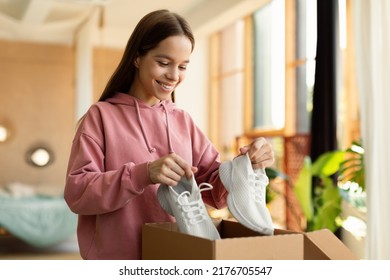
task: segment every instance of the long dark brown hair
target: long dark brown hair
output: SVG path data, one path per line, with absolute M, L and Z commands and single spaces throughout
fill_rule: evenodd
M 129 90 L 134 79 L 136 71 L 134 64 L 135 59 L 139 56 L 143 56 L 156 47 L 163 40 L 170 36 L 185 35 L 191 42 L 193 51 L 195 40 L 189 24 L 182 16 L 164 9 L 154 11 L 144 16 L 138 23 L 129 39 L 122 58 L 119 64 L 107 84 L 99 100 L 99 101 L 103 101 L 111 97 L 117 92 L 127 93 Z

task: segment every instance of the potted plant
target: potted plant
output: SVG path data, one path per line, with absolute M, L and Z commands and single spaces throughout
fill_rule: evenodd
M 306 219 L 307 223 L 306 231 L 311 231 L 326 228 L 334 232 L 341 226 L 342 220 L 340 216 L 342 209 L 341 207 L 342 199 L 347 197 L 345 188 L 344 191 L 340 186 L 352 180 L 357 184 L 361 184 L 364 189 L 364 151 L 359 141 L 355 141 L 351 147 L 345 150 L 339 150 L 327 152 L 318 157 L 316 161 L 312 163 L 310 157 L 306 157 L 301 171 L 294 189 L 296 195 Z M 353 190 L 347 189 L 348 194 Z

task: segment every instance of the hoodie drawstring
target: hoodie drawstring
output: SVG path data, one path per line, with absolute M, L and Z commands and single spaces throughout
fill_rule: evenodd
M 164 108 L 166 119 L 167 131 L 166 129 L 167 133 L 167 136 L 169 149 L 169 153 L 174 153 L 174 151 L 172 147 L 171 139 L 170 134 L 170 129 L 169 122 L 168 111 L 165 104 L 163 102 L 162 104 L 163 108 Z
M 140 113 L 138 102 L 135 99 L 134 101 L 136 109 L 137 117 L 142 133 L 146 144 L 149 151 L 151 153 L 155 152 L 157 150 L 153 147 L 151 147 L 145 132 L 144 129 Z
M 138 122 L 142 132 L 145 142 L 150 153 L 152 153 L 156 151 L 156 149 L 150 145 L 149 141 L 145 132 L 142 120 L 138 103 L 135 99 L 134 101 L 136 109 L 137 116 Z M 174 150 L 173 150 L 171 141 L 170 132 L 169 122 L 168 111 L 164 103 L 162 103 L 162 107 L 163 106 L 166 118 L 167 131 L 167 135 L 168 143 L 169 153 L 174 153 Z

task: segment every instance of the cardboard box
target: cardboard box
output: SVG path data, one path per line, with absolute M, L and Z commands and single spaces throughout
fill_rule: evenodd
M 356 256 L 331 232 L 325 229 L 307 233 L 276 229 L 273 236 L 264 236 L 245 227 L 236 221 L 226 220 L 216 221 L 216 225 L 221 235 L 221 240 L 210 240 L 186 234 L 179 232 L 176 223 L 152 223 L 143 225 L 142 232 L 142 258 L 152 260 L 176 260 L 180 259 L 185 260 L 250 260 L 307 260 L 334 260 L 338 259 L 357 260 Z

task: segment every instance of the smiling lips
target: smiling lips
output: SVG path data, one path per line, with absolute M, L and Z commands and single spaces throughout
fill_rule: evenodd
M 166 90 L 170 91 L 174 90 L 174 85 L 170 85 L 163 83 L 159 81 L 155 81 Z

